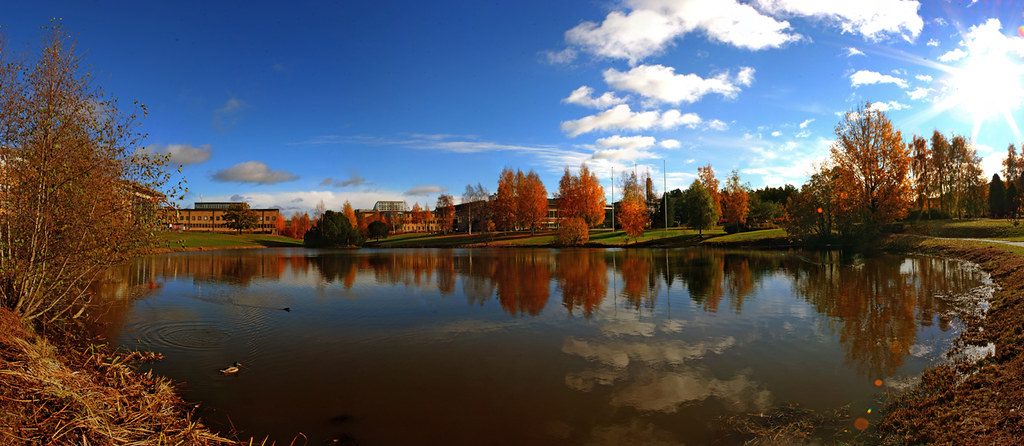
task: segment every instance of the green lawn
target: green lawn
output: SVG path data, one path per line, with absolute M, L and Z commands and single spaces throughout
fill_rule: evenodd
M 780 228 L 774 229 L 766 229 L 725 235 L 708 239 L 702 243 L 712 245 L 754 245 L 752 244 L 767 245 L 777 243 L 782 244 L 787 242 L 787 235 L 786 231 Z
M 924 235 L 936 237 L 963 238 L 982 238 L 1019 241 L 1024 241 L 1024 225 L 1014 226 L 1009 220 L 1001 219 L 972 219 L 968 220 L 941 220 L 912 222 L 906 224 L 906 232 L 911 234 Z
M 195 232 L 160 232 L 158 236 L 158 247 L 171 249 L 241 247 L 278 247 L 301 246 L 303 241 L 286 237 L 266 234 L 242 234 Z

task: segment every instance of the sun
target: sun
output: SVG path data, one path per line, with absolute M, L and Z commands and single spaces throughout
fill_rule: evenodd
M 995 52 L 988 52 L 968 57 L 962 65 L 951 70 L 950 85 L 953 89 L 952 100 L 970 114 L 977 124 L 990 119 L 1011 116 L 1014 111 L 1024 105 L 1024 85 L 1021 80 L 1024 76 L 1024 65 L 1009 58 L 1005 53 Z

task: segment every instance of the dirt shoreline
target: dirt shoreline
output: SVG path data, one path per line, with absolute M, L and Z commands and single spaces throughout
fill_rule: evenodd
M 1024 438 L 1024 322 L 1024 256 L 1009 250 L 977 243 L 937 239 L 921 236 L 895 235 L 883 242 L 883 249 L 890 252 L 927 254 L 968 261 L 976 264 L 990 275 L 996 287 L 988 310 L 984 315 L 964 318 L 964 328 L 949 355 L 953 357 L 973 346 L 995 345 L 995 353 L 979 361 L 952 361 L 932 367 L 923 373 L 919 384 L 892 399 L 879 426 L 882 442 L 886 444 L 929 444 L 1016 445 Z
M 64 331 L 51 330 L 44 336 L 23 323 L 17 315 L 6 309 L 0 309 L 0 444 L 91 445 L 127 444 L 142 445 L 184 444 L 205 446 L 241 444 L 207 429 L 192 412 L 193 407 L 183 401 L 171 381 L 150 372 L 142 373 L 134 366 L 140 362 L 159 359 L 159 355 L 139 352 L 115 352 L 102 345 L 80 338 L 81 327 L 69 327 Z

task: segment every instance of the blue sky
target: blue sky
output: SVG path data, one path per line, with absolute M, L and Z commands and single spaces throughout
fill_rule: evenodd
M 1008 143 L 1022 142 L 1024 40 L 1017 33 L 1024 20 L 1023 1 L 791 0 L 626 0 L 622 1 L 416 2 L 18 2 L 4 5 L 0 29 L 10 51 L 35 55 L 52 17 L 61 19 L 98 85 L 125 104 L 139 99 L 151 112 L 144 122 L 149 150 L 170 152 L 183 164 L 191 192 L 186 201 L 247 198 L 257 205 L 305 211 L 322 199 L 332 209 L 347 199 L 364 208 L 381 198 L 432 203 L 442 190 L 458 197 L 466 184 L 479 182 L 493 191 L 501 167 L 537 169 L 553 194 L 562 168 L 586 162 L 608 181 L 609 171 L 637 167 L 661 179 L 664 161 L 670 189 L 688 185 L 699 165 L 711 163 L 722 178 L 733 168 L 753 187 L 803 182 L 813 163 L 824 160 L 841 114 L 868 100 L 885 109 L 907 138 L 937 129 L 971 137 L 990 175 L 995 171 Z

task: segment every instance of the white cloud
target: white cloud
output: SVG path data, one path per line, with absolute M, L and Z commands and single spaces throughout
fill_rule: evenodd
M 775 131 L 771 132 L 771 136 L 774 137 L 779 137 L 783 134 L 781 133 L 783 132 L 775 130 L 777 131 Z
M 717 131 L 723 131 L 728 130 L 729 126 L 726 122 L 718 119 L 713 119 L 707 122 L 707 128 Z
M 810 174 L 814 166 L 821 163 L 828 158 L 830 148 L 833 141 L 819 137 L 812 140 L 793 140 L 782 142 L 759 140 L 749 140 L 743 146 L 755 154 L 749 161 L 746 167 L 740 169 L 741 174 L 760 177 L 763 185 L 772 186 L 780 186 L 786 184 L 793 184 L 798 185 L 804 182 Z
M 889 35 L 900 35 L 907 40 L 912 40 L 920 34 L 924 24 L 923 20 L 918 13 L 921 4 L 915 0 L 860 0 L 856 1 L 842 0 L 755 0 L 761 10 L 776 16 L 786 14 L 821 19 L 838 25 L 843 33 L 855 33 L 875 42 Z
M 875 102 L 870 104 L 869 110 L 876 111 L 886 112 L 891 111 L 898 111 L 911 108 L 909 105 L 903 104 L 896 101 L 890 101 L 886 102 L 882 101 L 883 102 Z
M 809 119 L 805 120 L 800 123 L 799 126 L 800 129 L 806 129 L 809 125 L 815 121 L 814 117 Z
M 265 163 L 257 161 L 246 161 L 216 172 L 213 176 L 213 180 L 221 182 L 231 182 L 265 184 L 273 184 L 292 181 L 299 177 L 287 171 L 270 169 Z
M 967 49 L 967 53 L 959 48 L 948 52 L 939 58 L 940 61 L 947 62 L 959 60 L 965 57 L 969 54 L 973 56 L 981 54 L 998 54 L 1002 55 L 1011 54 L 1020 57 L 1024 57 L 1024 38 L 1003 34 L 1001 30 L 1001 23 L 998 19 L 992 18 L 979 25 L 972 26 L 964 35 L 959 45 Z
M 860 70 L 850 75 L 851 85 L 854 87 L 858 87 L 864 85 L 879 84 L 883 84 L 887 83 L 896 85 L 901 88 L 905 89 L 908 88 L 907 82 L 903 79 L 889 75 L 879 73 L 874 71 L 866 70 Z
M 928 88 L 919 87 L 915 89 L 908 92 L 907 93 L 910 99 L 915 100 L 920 100 L 925 98 L 929 95 L 932 90 Z
M 941 44 L 935 39 L 929 39 L 926 44 L 927 46 L 932 47 L 937 47 Z
M 556 65 L 561 65 L 571 63 L 577 56 L 576 51 L 572 48 L 566 48 L 559 51 L 552 51 L 550 50 L 543 52 L 544 58 L 549 64 Z
M 563 132 L 572 137 L 595 131 L 622 130 L 646 130 L 656 128 L 666 130 L 685 125 L 692 128 L 701 123 L 701 119 L 697 114 L 691 113 L 682 114 L 679 110 L 672 109 L 664 112 L 655 111 L 633 112 L 627 104 L 621 104 L 605 111 L 575 120 L 561 122 L 561 128 Z
M 847 52 L 847 57 L 858 56 L 865 56 L 866 54 L 862 51 L 855 47 L 848 47 L 846 48 Z
M 656 145 L 656 138 L 649 136 L 626 136 L 614 135 L 609 137 L 599 139 L 595 141 L 595 151 L 593 157 L 597 159 L 622 160 L 636 160 L 656 157 L 656 155 L 648 150 Z
M 707 94 L 716 93 L 728 98 L 735 98 L 741 89 L 730 78 L 727 71 L 710 78 L 703 78 L 694 74 L 675 74 L 674 68 L 661 65 L 642 65 L 633 68 L 626 72 L 621 72 L 615 69 L 604 70 L 604 80 L 614 89 L 633 92 L 650 99 L 677 105 L 681 102 L 692 103 L 697 101 Z M 734 81 L 742 85 L 748 85 L 753 79 L 753 69 L 744 67 Z
M 170 163 L 176 165 L 192 165 L 202 163 L 210 159 L 212 153 L 212 149 L 210 145 L 193 146 L 186 144 L 170 144 L 166 145 L 150 145 L 141 150 L 147 153 L 167 156 Z
M 929 82 L 933 81 L 933 77 L 929 75 L 916 75 L 915 78 L 916 79 L 923 82 Z
M 603 109 L 616 105 L 624 103 L 627 99 L 618 97 L 612 92 L 606 92 L 597 97 L 593 97 L 594 91 L 590 86 L 581 86 L 571 92 L 569 96 L 563 99 L 562 102 L 579 105 L 592 108 Z
M 797 132 L 794 134 L 794 137 L 799 138 L 806 138 L 810 136 L 811 132 L 806 130 L 802 130 Z
M 776 48 L 801 38 L 798 34 L 791 33 L 789 23 L 764 15 L 749 5 L 740 3 L 736 0 L 691 0 L 679 2 L 660 0 L 626 0 L 626 10 L 616 10 L 609 13 L 600 24 L 588 21 L 580 24 L 566 32 L 565 37 L 567 42 L 598 56 L 617 59 L 625 59 L 634 64 L 647 57 L 659 53 L 680 37 L 691 32 L 702 31 L 709 39 L 746 49 L 756 50 Z
M 939 61 L 946 63 L 954 62 L 965 58 L 968 54 L 967 52 L 959 48 L 955 49 L 947 52 L 938 57 Z
M 677 149 L 681 147 L 681 142 L 677 140 L 673 139 L 664 139 L 659 142 L 659 146 L 666 149 Z
M 742 67 L 737 74 L 735 82 L 743 86 L 749 86 L 753 83 L 756 70 L 752 67 Z
M 403 195 L 410 196 L 415 196 L 419 197 L 426 196 L 430 196 L 440 194 L 444 192 L 444 188 L 440 186 L 436 185 L 418 185 L 420 186 L 415 186 L 407 190 Z

